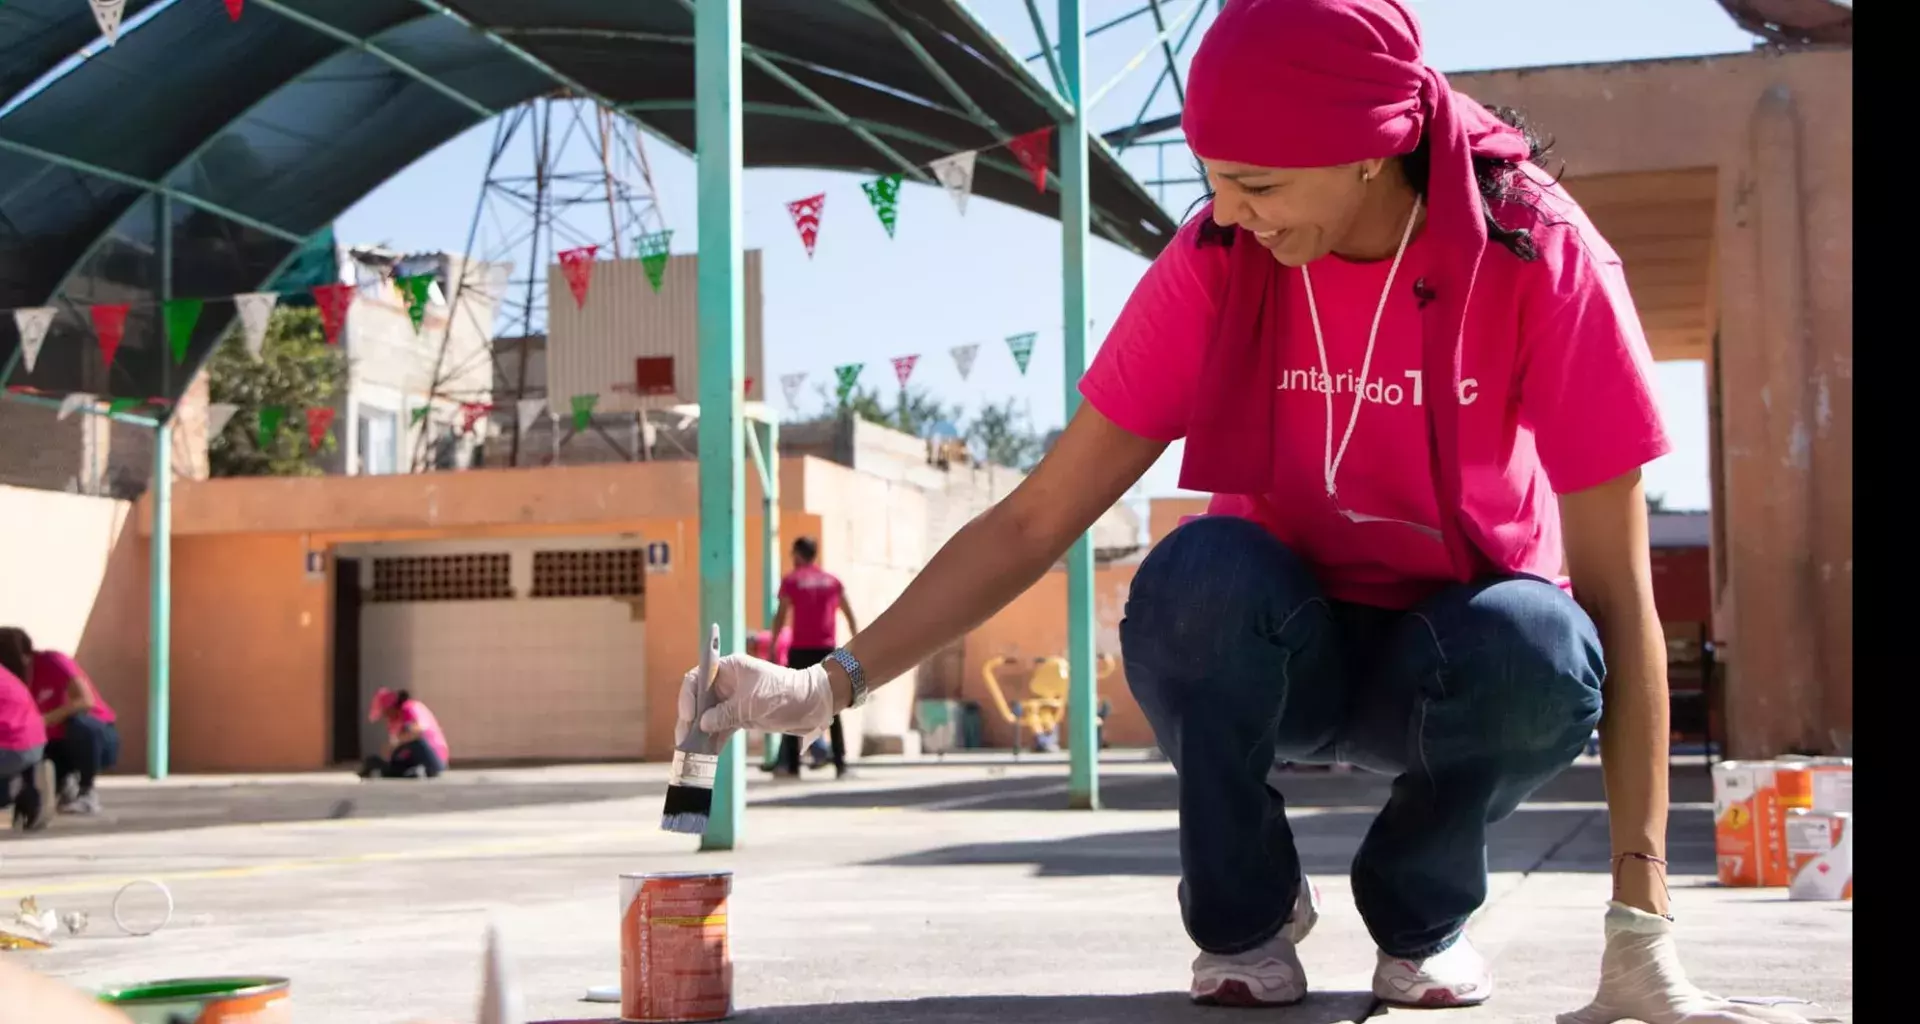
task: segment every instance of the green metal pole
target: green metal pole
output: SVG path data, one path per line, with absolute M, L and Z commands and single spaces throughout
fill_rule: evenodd
M 758 447 L 763 485 L 763 522 L 762 545 L 763 587 L 763 622 L 769 630 L 768 648 L 764 655 L 772 661 L 777 638 L 771 632 L 779 602 L 778 588 L 781 577 L 779 503 L 778 421 L 769 420 L 764 423 L 764 442 Z M 763 740 L 762 766 L 771 769 L 777 764 L 781 734 L 767 734 Z M 758 425 L 748 427 L 758 433 Z
M 1089 238 L 1088 135 L 1084 97 L 1085 48 L 1083 0 L 1058 0 L 1058 20 L 1060 63 L 1067 100 L 1073 110 L 1060 132 L 1061 219 L 1063 231 L 1063 279 L 1065 411 L 1069 420 L 1079 405 L 1078 383 L 1085 370 L 1088 315 L 1086 249 Z M 1069 698 L 1067 725 L 1070 756 L 1069 803 L 1074 810 L 1099 808 L 1098 760 L 1094 662 L 1093 557 L 1090 532 L 1075 541 L 1067 554 Z
M 744 612 L 744 444 L 743 425 L 744 299 L 743 286 L 741 0 L 698 0 L 695 13 L 696 145 L 698 231 L 698 394 L 701 411 L 699 437 L 701 616 L 703 643 L 708 623 L 719 623 L 723 652 L 742 650 Z M 701 847 L 709 851 L 734 849 L 741 841 L 745 798 L 744 739 L 736 734 L 720 758 L 712 809 Z
M 170 774 L 170 634 L 171 612 L 170 559 L 171 533 L 171 449 L 172 429 L 169 417 L 162 411 L 153 435 L 154 450 L 153 473 L 150 489 L 152 512 L 150 535 L 148 774 L 153 779 L 164 779 Z M 165 193 L 157 197 L 161 299 L 172 299 L 173 278 L 172 257 L 173 241 L 171 199 Z M 163 354 L 163 375 L 167 356 Z

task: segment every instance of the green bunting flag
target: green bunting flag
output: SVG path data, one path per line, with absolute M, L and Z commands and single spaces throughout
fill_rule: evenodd
M 584 431 L 590 427 L 594 408 L 597 402 L 598 394 L 582 394 L 571 396 L 571 403 L 573 428 L 576 433 Z
M 110 400 L 108 414 L 117 414 L 124 413 L 142 404 L 142 399 L 128 397 L 115 397 Z
M 406 299 L 409 318 L 416 332 L 421 329 L 426 311 L 433 275 L 429 273 L 425 273 L 397 278 L 396 283 L 401 289 Z
M 417 426 L 425 420 L 429 412 L 429 407 L 422 406 L 414 408 L 411 414 L 411 424 Z
M 1020 372 L 1024 376 L 1027 371 L 1037 334 L 1030 332 L 1008 337 L 1007 343 Z
M 165 329 L 175 364 L 184 363 L 193 331 L 202 312 L 204 304 L 203 300 L 195 298 L 164 300 L 163 305 Z
M 838 380 L 837 390 L 839 401 L 844 404 L 848 399 L 861 372 L 863 364 L 856 363 L 838 366 L 834 369 Z
M 891 239 L 895 236 L 898 202 L 902 179 L 901 175 L 895 174 L 882 177 L 874 181 L 863 183 L 862 188 Z
M 260 410 L 258 418 L 258 446 L 263 451 L 271 449 L 277 440 L 279 429 L 287 410 L 280 406 L 266 406 Z
M 672 230 L 668 229 L 660 232 L 643 234 L 638 237 L 637 244 L 643 268 L 654 291 L 658 292 L 662 286 L 664 270 L 669 259 Z

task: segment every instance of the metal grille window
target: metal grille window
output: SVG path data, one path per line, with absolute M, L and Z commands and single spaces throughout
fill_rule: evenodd
M 477 553 L 460 555 L 377 558 L 373 561 L 374 582 L 370 600 L 374 602 L 410 602 L 496 600 L 513 598 L 511 578 L 511 556 L 506 553 Z
M 532 596 L 536 598 L 589 597 L 635 597 L 645 595 L 646 553 L 643 548 L 556 551 L 538 551 L 534 553 Z

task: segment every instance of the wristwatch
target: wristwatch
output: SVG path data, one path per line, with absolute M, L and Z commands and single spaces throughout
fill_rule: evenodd
M 848 709 L 857 708 L 866 703 L 870 695 L 863 668 L 858 660 L 843 648 L 836 648 L 827 655 L 827 659 L 837 663 L 849 676 L 851 697 Z

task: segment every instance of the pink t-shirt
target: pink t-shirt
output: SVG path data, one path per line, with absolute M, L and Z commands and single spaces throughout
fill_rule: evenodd
M 34 653 L 31 690 L 37 706 L 43 715 L 66 705 L 69 684 L 77 679 L 90 691 L 94 705 L 89 714 L 105 725 L 117 723 L 117 715 L 98 690 L 73 659 L 64 653 L 42 650 Z M 65 736 L 65 722 L 48 727 L 50 738 L 57 739 Z
M 24 683 L 5 668 L 0 668 L 0 750 L 21 751 L 46 745 L 48 738 L 42 716 L 33 697 Z M 0 788 L 9 780 L 0 778 Z
M 408 726 L 418 727 L 422 737 L 437 754 L 443 766 L 450 765 L 450 753 L 448 744 L 435 716 L 425 704 L 416 699 L 409 699 L 399 710 L 397 717 L 389 718 L 389 739 L 397 738 Z
M 842 592 L 842 584 L 837 578 L 816 566 L 804 566 L 789 573 L 781 583 L 780 596 L 788 601 L 792 609 L 791 646 L 804 649 L 833 648 L 837 641 L 837 613 Z
M 1459 395 L 1463 522 L 1468 538 L 1500 568 L 1565 582 L 1558 496 L 1606 482 L 1670 451 L 1651 381 L 1652 359 L 1618 257 L 1566 192 L 1528 164 L 1550 217 L 1532 229 L 1539 260 L 1524 262 L 1495 241 L 1486 249 L 1466 316 Z M 1452 580 L 1430 467 L 1425 403 L 1436 397 L 1421 378 L 1421 317 L 1416 290 L 1427 265 L 1428 247 L 1416 236 L 1394 279 L 1365 381 L 1357 380 L 1391 261 L 1357 263 L 1329 256 L 1309 266 L 1328 359 L 1323 375 L 1302 273 L 1285 271 L 1290 321 L 1277 362 L 1275 490 L 1265 495 L 1215 495 L 1208 511 L 1257 520 L 1306 561 L 1330 598 L 1398 609 L 1410 607 Z M 1088 402 L 1117 425 L 1142 437 L 1170 441 L 1184 437 L 1199 390 L 1202 363 L 1228 277 L 1228 249 L 1196 246 L 1198 218 L 1187 223 L 1139 283 L 1079 387 Z M 1338 452 L 1358 394 L 1365 400 L 1336 474 L 1337 505 L 1325 492 L 1329 390 L 1332 395 L 1331 451 Z M 1502 224 L 1520 224 L 1527 210 L 1502 209 Z

